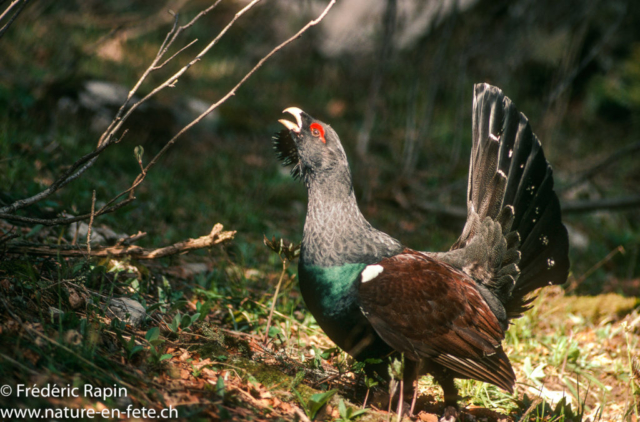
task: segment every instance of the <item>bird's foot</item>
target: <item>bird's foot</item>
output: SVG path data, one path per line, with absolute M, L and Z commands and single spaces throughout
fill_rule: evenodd
M 440 422 L 457 422 L 459 413 L 456 407 L 452 406 L 447 406 L 444 411 L 444 413 L 442 417 L 439 421 Z

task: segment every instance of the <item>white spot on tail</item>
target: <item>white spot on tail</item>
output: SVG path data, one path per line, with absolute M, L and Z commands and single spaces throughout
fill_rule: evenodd
M 383 272 L 384 268 L 380 265 L 370 265 L 365 268 L 361 274 L 362 279 L 362 283 L 364 283 L 370 281 L 375 278 L 381 273 Z

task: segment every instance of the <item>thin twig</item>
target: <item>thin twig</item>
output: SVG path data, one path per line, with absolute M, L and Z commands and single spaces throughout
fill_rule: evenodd
M 89 256 L 98 257 L 129 257 L 140 260 L 150 260 L 177 254 L 185 253 L 194 250 L 212 247 L 212 246 L 232 239 L 235 235 L 236 231 L 222 231 L 223 226 L 220 224 L 216 224 L 210 234 L 194 239 L 190 239 L 165 247 L 154 249 L 149 249 L 136 246 L 118 245 L 110 247 L 95 247 L 91 249 L 87 246 L 89 252 Z M 53 256 L 82 257 L 86 256 L 86 252 L 80 249 L 79 245 L 65 247 L 61 245 L 52 246 L 39 244 L 11 243 L 6 246 L 7 253 L 47 256 Z
M 463 207 L 451 205 L 445 205 L 438 203 L 434 202 L 422 201 L 414 204 L 417 208 L 423 211 L 430 213 L 438 214 L 457 219 L 466 219 L 467 215 L 467 210 Z
M 0 22 L 12 9 L 12 8 L 16 6 L 22 0 L 14 0 L 5 10 L 1 15 L 0 13 Z
M 404 383 L 404 379 L 402 379 L 398 382 L 400 382 L 400 387 L 398 397 L 398 401 L 397 416 L 396 420 L 397 422 L 401 422 L 402 416 L 403 403 Z
M 289 262 L 286 258 L 281 257 L 282 261 L 282 271 L 276 289 L 275 294 L 274 294 L 270 311 L 266 326 L 265 334 L 263 342 L 265 344 L 267 343 L 269 336 L 269 331 L 271 324 L 272 318 L 274 313 L 278 295 Z
M 365 409 L 366 407 L 366 406 L 370 392 L 370 388 L 367 388 L 367 391 L 363 402 L 362 409 Z
M 129 236 L 129 237 L 118 240 L 115 246 L 128 245 L 130 245 L 134 243 L 138 240 L 146 236 L 147 234 L 148 233 L 139 231 L 137 234 Z
M 152 63 L 146 70 L 130 92 L 127 98 L 118 111 L 115 118 L 105 132 L 100 136 L 97 149 L 79 160 L 61 177 L 48 188 L 32 197 L 16 201 L 8 206 L 0 208 L 0 217 L 12 221 L 18 221 L 35 224 L 41 224 L 49 226 L 66 224 L 91 218 L 91 214 L 87 214 L 76 217 L 51 219 L 41 219 L 12 215 L 16 210 L 35 203 L 54 193 L 79 176 L 92 166 L 100 153 L 107 147 L 115 143 L 114 136 L 135 109 L 163 89 L 174 84 L 188 69 L 199 61 L 219 40 L 240 17 L 261 0 L 254 0 L 238 12 L 227 26 L 190 62 L 140 100 L 127 109 L 130 100 L 147 77 L 153 70 L 181 31 L 191 26 L 198 19 L 214 8 L 221 1 L 219 0 L 214 4 L 199 14 L 186 25 L 177 28 L 177 15 L 174 22 L 174 26 L 165 39 Z M 331 0 L 325 8 L 317 18 L 309 22 L 294 35 L 277 46 L 266 55 L 223 97 L 171 138 L 147 165 L 142 173 L 138 175 L 130 187 L 111 199 L 99 210 L 95 212 L 95 217 L 107 213 L 112 212 L 134 200 L 134 190 L 144 180 L 149 169 L 155 165 L 160 157 L 175 143 L 177 139 L 235 94 L 238 89 L 274 54 L 298 38 L 311 27 L 316 25 L 323 19 L 334 4 L 336 0 Z M 129 197 L 114 206 L 110 205 L 128 193 Z
M 539 398 L 534 399 L 530 406 L 525 412 L 519 420 L 519 422 L 523 422 L 528 420 L 528 416 L 536 409 L 539 404 L 543 402 L 542 398 L 537 397 Z
M 332 0 L 317 18 L 309 22 L 295 34 L 274 48 L 255 65 L 230 91 L 217 102 L 213 104 L 204 112 L 178 132 L 156 155 L 145 167 L 146 172 L 157 163 L 158 159 L 162 155 L 175 143 L 177 139 L 207 116 L 210 113 L 231 97 L 235 95 L 236 91 L 270 58 L 276 53 L 289 44 L 298 38 L 311 27 L 316 25 L 323 19 L 334 4 L 336 0 Z M 243 13 L 243 11 L 260 0 L 255 0 L 239 13 Z M 140 179 L 144 179 L 144 175 L 139 175 L 136 181 Z M 203 51 L 205 51 L 213 45 L 213 42 Z
M 93 190 L 92 198 L 91 213 L 87 233 L 87 252 L 90 257 L 91 254 L 91 233 L 94 219 L 95 211 L 96 192 L 97 191 Z
M 75 226 L 75 230 L 73 238 L 71 243 L 72 245 L 76 245 L 77 243 L 77 239 L 78 239 L 80 223 L 76 221 Z
M 235 23 L 239 18 L 261 0 L 254 0 L 238 12 L 234 17 L 206 47 L 199 53 L 190 62 L 159 85 L 143 98 L 132 105 L 124 112 L 125 108 L 139 87 L 149 74 L 153 71 L 161 57 L 165 54 L 168 48 L 179 33 L 180 28 L 174 32 L 175 26 L 172 30 L 173 36 L 165 48 L 161 49 L 149 68 L 148 67 L 138 82 L 130 92 L 125 102 L 118 112 L 113 126 L 109 128 L 105 134 L 107 136 L 118 131 L 122 125 L 128 118 L 139 106 L 164 89 L 175 84 L 180 77 L 192 66 L 202 59 L 202 58 L 222 37 Z
M 1 28 L 0 29 L 0 39 L 22 11 L 26 5 L 29 1 L 30 0 L 23 0 L 23 4 L 22 2 L 19 7 L 9 21 Z M 0 14 L 0 20 L 2 20 L 7 12 L 12 8 L 13 8 L 15 4 L 19 2 L 21 0 L 15 0 L 1 16 Z
M 198 39 L 193 39 L 190 43 L 183 47 L 166 60 L 166 61 L 159 65 L 153 68 L 154 71 L 163 68 L 167 63 L 171 61 L 178 55 L 187 49 L 198 41 Z

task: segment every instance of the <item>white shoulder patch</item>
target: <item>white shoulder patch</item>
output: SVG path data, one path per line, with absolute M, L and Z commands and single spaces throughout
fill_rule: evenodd
M 370 281 L 378 276 L 379 274 L 383 272 L 384 268 L 380 265 L 375 264 L 377 265 L 370 265 L 365 268 L 362 272 L 361 275 L 362 279 L 362 283 L 364 283 Z

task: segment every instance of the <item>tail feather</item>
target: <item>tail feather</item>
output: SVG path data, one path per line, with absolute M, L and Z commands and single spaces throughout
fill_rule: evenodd
M 519 234 L 520 240 L 519 250 L 521 254 L 519 265 L 520 273 L 508 299 L 504 303 L 507 314 L 510 318 L 519 316 L 527 307 L 524 297 L 538 288 L 551 284 L 563 284 L 566 280 L 569 266 L 568 253 L 568 237 L 566 229 L 562 223 L 559 202 L 553 188 L 553 171 L 546 159 L 541 145 L 538 139 L 533 133 L 526 117 L 518 111 L 512 102 L 498 89 L 485 84 L 480 84 L 475 87 L 476 104 L 480 102 L 484 105 L 478 108 L 474 114 L 478 127 L 479 138 L 474 138 L 474 144 L 481 156 L 480 150 L 494 151 L 493 142 L 489 141 L 489 145 L 482 147 L 485 139 L 493 134 L 499 136 L 498 169 L 506 174 L 507 178 L 503 196 L 500 201 L 496 199 L 495 205 L 499 204 L 501 208 L 513 205 L 514 217 L 511 229 Z M 477 179 L 487 178 L 482 173 L 493 173 L 493 166 L 472 166 Z
M 566 280 L 569 268 L 567 231 L 562 223 L 559 202 L 553 188 L 553 172 L 545 157 L 539 140 L 533 133 L 527 119 L 499 89 L 485 84 L 477 84 L 475 88 L 473 123 L 473 139 L 467 196 L 468 204 L 468 217 L 462 234 L 449 252 L 433 254 L 437 258 L 466 271 L 492 291 L 504 306 L 504 310 L 494 309 L 494 313 L 504 315 L 509 319 L 520 316 L 528 307 L 527 295 L 538 288 L 551 284 L 563 284 Z M 503 229 L 495 230 L 496 221 Z

